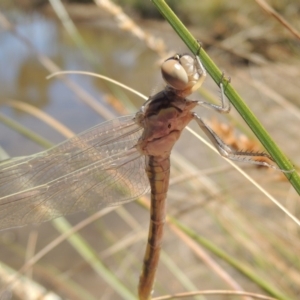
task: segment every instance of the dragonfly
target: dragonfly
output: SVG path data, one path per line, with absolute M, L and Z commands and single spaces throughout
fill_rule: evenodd
M 120 205 L 133 200 L 150 191 L 151 195 L 150 222 L 148 240 L 138 287 L 139 300 L 147 300 L 151 298 L 161 248 L 166 212 L 166 202 L 170 173 L 170 156 L 172 148 L 189 122 L 195 120 L 222 156 L 232 160 L 246 161 L 259 165 L 274 167 L 271 163 L 259 160 L 265 157 L 272 158 L 266 153 L 257 153 L 232 150 L 193 110 L 198 105 L 209 108 L 221 113 L 229 113 L 230 105 L 224 94 L 223 75 L 220 81 L 221 100 L 219 105 L 199 100 L 190 100 L 185 98 L 200 88 L 206 77 L 207 73 L 199 57 L 188 54 L 176 54 L 163 62 L 161 72 L 166 85 L 164 89 L 148 99 L 135 115 L 123 116 L 100 124 L 48 150 L 33 155 L 8 159 L 0 163 L 0 230 L 42 222 L 81 211 L 89 211 L 110 206 Z

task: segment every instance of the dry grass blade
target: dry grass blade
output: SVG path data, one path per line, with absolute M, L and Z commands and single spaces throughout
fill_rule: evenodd
M 53 292 L 47 290 L 42 286 L 36 283 L 35 281 L 31 280 L 27 277 L 16 275 L 15 271 L 10 268 L 3 263 L 1 263 L 0 273 L 0 277 L 3 284 L 9 285 L 11 282 L 11 278 L 19 277 L 19 280 L 12 287 L 11 285 L 11 290 L 7 290 L 3 292 L 0 290 L 0 295 L 1 299 L 11 299 L 12 295 L 12 292 L 21 299 L 36 299 L 59 300 L 63 299 L 58 295 Z
M 255 0 L 262 9 L 270 15 L 272 16 L 294 35 L 294 36 L 300 40 L 300 32 L 295 28 L 286 20 L 269 5 L 266 1 L 262 0 Z
M 178 299 L 182 299 L 199 295 L 208 295 L 217 296 L 215 295 L 232 296 L 251 297 L 251 299 L 272 300 L 276 300 L 275 298 L 253 293 L 240 291 L 217 290 L 216 290 L 211 290 L 213 291 L 200 291 L 184 293 L 180 293 L 166 296 L 158 297 L 153 298 L 153 300 L 159 300 Z
M 50 126 L 51 127 L 62 134 L 65 138 L 70 138 L 75 135 L 74 134 L 74 133 L 61 123 L 59 122 L 54 118 L 50 116 L 44 112 L 31 105 L 30 104 L 19 101 L 18 100 L 8 99 L 6 103 L 5 104 L 9 106 L 25 112 L 39 119 Z
M 124 12 L 121 7 L 117 5 L 111 1 L 107 0 L 94 0 L 96 5 L 110 13 L 114 17 L 116 22 L 121 30 L 127 31 L 131 33 L 136 37 L 146 44 L 148 48 L 154 51 L 161 57 L 166 57 L 167 55 L 166 46 L 163 40 L 154 36 L 147 32 L 139 26 L 129 17 Z

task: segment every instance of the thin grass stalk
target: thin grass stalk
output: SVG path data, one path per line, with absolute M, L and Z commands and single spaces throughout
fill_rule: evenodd
M 74 23 L 70 17 L 61 0 L 49 0 L 49 2 L 58 17 L 63 25 L 65 29 L 76 44 L 79 49 L 83 52 L 85 56 L 90 62 L 91 63 L 96 63 L 96 60 L 93 54 L 87 45 L 77 29 L 77 28 Z
M 111 271 L 109 271 L 99 259 L 97 254 L 87 242 L 82 238 L 80 234 L 77 233 L 70 236 L 68 240 L 72 245 L 80 254 L 90 265 L 109 285 L 113 287 L 115 292 L 122 296 L 122 299 L 132 300 L 136 298 L 115 276 Z M 67 222 L 65 218 L 59 218 L 52 221 L 57 230 L 63 233 L 71 229 L 72 226 Z
M 29 139 L 34 142 L 41 146 L 46 148 L 50 148 L 52 145 L 51 143 L 41 136 L 26 128 L 25 126 L 21 125 L 15 121 L 6 116 L 1 113 L 0 114 L 0 122 L 1 122 L 15 131 L 21 134 Z
M 250 267 L 243 263 L 235 259 L 227 254 L 220 248 L 215 245 L 210 241 L 205 238 L 198 235 L 197 233 L 174 218 L 168 217 L 167 221 L 174 225 L 178 228 L 188 236 L 201 245 L 208 249 L 217 256 L 225 261 L 236 269 L 244 275 L 249 278 L 259 286 L 271 296 L 275 297 L 276 299 L 283 300 L 293 300 L 289 296 L 284 294 L 278 290 L 266 280 L 260 277 L 250 269 Z

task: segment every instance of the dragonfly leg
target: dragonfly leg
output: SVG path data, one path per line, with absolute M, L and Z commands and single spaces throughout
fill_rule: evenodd
M 201 51 L 202 46 L 200 42 L 199 43 L 199 48 L 197 52 L 197 55 L 195 55 L 195 65 L 197 69 L 197 73 L 200 75 L 203 75 L 205 77 L 207 72 L 206 71 L 206 70 L 203 65 L 199 57 L 199 55 Z
M 220 113 L 229 113 L 230 109 L 231 109 L 230 104 L 230 103 L 226 97 L 224 91 L 224 87 L 223 83 L 225 76 L 223 72 L 221 78 L 221 79 L 218 85 L 221 91 L 221 105 L 218 105 L 211 103 L 203 101 L 197 101 L 199 105 L 205 106 L 214 110 Z M 199 48 L 197 52 L 197 55 L 195 55 L 195 64 L 197 69 L 197 73 L 202 77 L 205 78 L 207 73 L 199 57 L 202 47 L 201 43 L 197 40 L 198 44 L 199 44 Z M 203 80 L 197 84 L 193 87 L 193 91 L 194 91 L 199 88 L 202 84 L 204 80 Z M 230 79 L 231 78 L 227 79 L 227 83 L 230 83 Z
M 207 74 L 206 70 L 203 65 L 199 57 L 198 56 L 200 53 L 201 49 L 201 45 L 199 42 L 199 48 L 196 55 L 195 54 L 194 62 L 194 66 L 196 70 L 194 76 L 198 76 L 198 77 L 194 83 L 192 88 L 190 89 L 190 93 L 194 92 L 199 89 L 202 85 L 205 79 Z M 195 79 L 194 77 L 193 81 Z
M 196 113 L 193 113 L 194 120 L 197 122 L 200 127 L 211 141 L 220 154 L 222 156 L 228 159 L 232 160 L 245 162 L 250 163 L 257 165 L 264 166 L 276 169 L 280 169 L 274 165 L 262 160 L 267 158 L 273 161 L 272 157 L 266 153 L 262 152 L 256 152 L 238 151 L 234 150 L 223 141 Z
M 221 93 L 221 105 L 219 105 L 203 101 L 198 100 L 198 104 L 212 109 L 220 113 L 229 113 L 229 112 L 231 108 L 230 103 L 225 95 L 224 91 L 224 87 L 223 82 L 224 74 L 223 72 L 219 85 Z M 230 79 L 227 81 L 230 82 Z M 198 57 L 197 57 L 199 61 L 200 61 Z

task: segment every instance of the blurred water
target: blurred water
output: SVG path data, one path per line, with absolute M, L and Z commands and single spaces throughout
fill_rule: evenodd
M 100 27 L 77 25 L 80 33 L 88 46 L 88 50 L 92 57 L 88 56 L 78 48 L 59 23 L 36 12 L 25 15 L 19 12 L 10 12 L 5 15 L 16 26 L 16 31 L 30 41 L 34 48 L 30 48 L 10 32 L 2 30 L 0 34 L 0 88 L 1 92 L 0 99 L 0 104 L 12 99 L 32 104 L 53 116 L 77 133 L 103 121 L 101 117 L 90 108 L 83 104 L 73 92 L 60 81 L 56 79 L 45 80 L 49 73 L 38 60 L 35 50 L 47 56 L 52 60 L 63 70 L 79 70 L 96 72 L 111 77 L 129 85 L 144 93 L 149 94 L 159 75 L 157 67 L 153 62 L 145 68 L 147 61 L 155 59 L 155 55 L 147 50 L 144 45 L 128 34 L 126 40 L 120 31 L 107 27 Z M 0 145 L 13 156 L 33 153 L 42 149 L 0 123 Z M 27 114 L 5 106 L 1 104 L 0 111 L 55 143 L 59 142 L 64 139 L 48 127 Z M 71 75 L 70 78 L 98 100 L 102 101 L 103 93 L 109 90 L 106 84 L 97 79 L 87 76 Z M 18 145 L 22 144 L 22 148 L 14 146 L 16 141 Z M 111 110 L 110 105 L 105 105 Z

